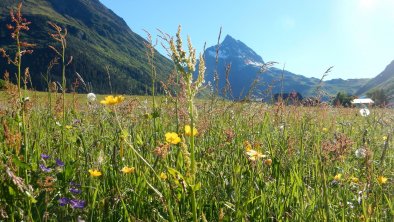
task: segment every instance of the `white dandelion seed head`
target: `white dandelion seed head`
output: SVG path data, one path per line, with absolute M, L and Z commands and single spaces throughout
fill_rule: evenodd
M 355 151 L 355 156 L 360 159 L 362 159 L 366 157 L 366 149 L 362 148 L 360 148 Z
M 89 102 L 93 102 L 96 101 L 96 95 L 93 93 L 88 93 L 87 96 L 87 98 Z
M 361 108 L 363 109 L 359 109 L 361 110 L 359 111 L 361 115 L 361 116 L 365 117 L 371 114 L 370 113 L 370 112 L 368 108 Z

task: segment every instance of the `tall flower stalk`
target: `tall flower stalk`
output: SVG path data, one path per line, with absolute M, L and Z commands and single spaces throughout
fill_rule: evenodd
M 12 7 L 10 10 L 10 15 L 12 24 L 7 24 L 7 28 L 11 33 L 11 37 L 15 40 L 16 48 L 16 53 L 13 59 L 11 57 L 5 50 L 1 48 L 0 51 L 3 57 L 7 59 L 8 64 L 11 64 L 15 66 L 17 70 L 17 83 L 19 99 L 18 108 L 18 113 L 21 117 L 21 129 L 23 137 L 24 151 L 24 160 L 28 162 L 28 148 L 29 150 L 26 122 L 26 111 L 23 104 L 27 101 L 26 86 L 26 82 L 24 85 L 24 91 L 22 95 L 21 83 L 22 77 L 22 56 L 33 53 L 33 50 L 31 50 L 35 45 L 22 40 L 21 35 L 22 31 L 28 31 L 31 23 L 27 19 L 22 16 L 22 1 L 17 6 L 16 12 Z M 28 74 L 28 69 L 27 67 L 25 73 Z M 26 175 L 26 182 L 28 179 Z
M 199 57 L 198 74 L 197 78 L 193 83 L 193 75 L 196 70 L 196 66 L 197 62 L 196 57 L 196 51 L 192 46 L 190 38 L 188 36 L 188 54 L 183 50 L 181 34 L 181 26 L 179 26 L 178 31 L 176 35 L 176 42 L 172 37 L 169 42 L 170 45 L 171 57 L 175 64 L 176 69 L 179 75 L 181 75 L 185 81 L 186 87 L 186 92 L 190 125 L 191 130 L 195 128 L 194 107 L 194 98 L 198 90 L 201 86 L 204 80 L 205 66 L 205 62 L 201 53 Z M 190 159 L 191 163 L 190 176 L 190 188 L 192 199 L 192 205 L 193 221 L 197 221 L 197 211 L 195 190 L 196 180 L 196 174 L 195 145 L 195 135 L 192 133 L 190 136 Z
M 62 145 L 62 149 L 64 150 L 64 140 L 65 142 L 64 133 L 64 129 L 66 121 L 65 95 L 66 89 L 66 78 L 65 74 L 66 66 L 71 63 L 72 59 L 72 56 L 66 65 L 65 60 L 65 51 L 67 47 L 67 44 L 66 37 L 68 33 L 66 27 L 64 30 L 59 26 L 54 23 L 50 22 L 47 23 L 53 28 L 55 32 L 53 33 L 49 33 L 50 36 L 56 41 L 60 43 L 60 50 L 55 47 L 50 45 L 49 48 L 50 48 L 60 57 L 62 66 L 62 119 L 62 129 L 61 133 L 62 137 L 61 141 Z

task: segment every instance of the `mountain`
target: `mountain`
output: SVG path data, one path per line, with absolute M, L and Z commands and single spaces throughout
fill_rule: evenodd
M 94 93 L 110 93 L 109 81 L 106 67 L 108 66 L 113 90 L 118 93 L 141 94 L 149 92 L 151 84 L 151 77 L 150 66 L 146 54 L 145 40 L 130 29 L 123 19 L 107 8 L 98 0 L 23 0 L 22 15 L 32 22 L 29 31 L 23 33 L 22 39 L 37 45 L 34 49 L 34 54 L 23 56 L 23 67 L 30 67 L 30 71 L 33 82 L 33 87 L 39 90 L 44 90 L 48 87 L 42 76 L 46 76 L 48 64 L 55 54 L 48 46 L 58 44 L 47 34 L 53 31 L 47 22 L 51 21 L 62 27 L 66 27 L 68 31 L 66 53 L 68 58 L 73 55 L 73 61 L 67 68 L 67 77 L 68 89 L 72 88 L 70 84 L 76 80 L 75 72 L 79 73 L 85 81 L 91 83 Z M 15 51 L 15 43 L 5 25 L 11 23 L 9 13 L 10 7 L 16 7 L 18 0 L 0 0 L 0 47 L 4 47 L 14 55 Z M 155 52 L 155 62 L 158 79 L 164 79 L 173 67 L 170 60 Z M 59 65 L 51 71 L 51 80 L 61 82 L 61 69 Z M 15 68 L 5 63 L 5 59 L 0 58 L 0 73 L 6 69 L 11 70 L 11 74 L 15 72 Z
M 394 96 L 394 59 L 381 73 L 374 78 L 369 81 L 362 87 L 357 91 L 357 95 L 361 95 L 373 90 L 378 89 L 384 89 L 387 93 L 387 95 L 392 96 Z
M 244 98 L 248 93 L 255 79 L 259 78 L 259 82 L 250 96 L 258 97 L 265 96 L 271 92 L 273 94 L 281 92 L 283 83 L 283 92 L 287 92 L 296 91 L 300 93 L 305 97 L 315 95 L 316 88 L 319 84 L 320 80 L 316 78 L 308 78 L 302 75 L 298 75 L 291 72 L 273 67 L 268 68 L 264 73 L 260 72 L 265 63 L 263 59 L 249 47 L 240 41 L 235 39 L 229 35 L 227 35 L 217 50 L 217 46 L 212 46 L 206 49 L 204 54 L 206 65 L 206 82 L 211 82 L 214 88 L 223 89 L 226 85 L 226 70 L 231 66 L 228 76 L 228 80 L 231 86 L 232 98 Z M 338 92 L 346 92 L 350 94 L 354 94 L 358 88 L 366 83 L 369 79 L 351 79 L 347 80 L 337 79 L 326 81 L 323 82 L 322 90 L 334 96 Z M 218 88 L 215 83 L 215 69 L 217 73 L 218 80 Z

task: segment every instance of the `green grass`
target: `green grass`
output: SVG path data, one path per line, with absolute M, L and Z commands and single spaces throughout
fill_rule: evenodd
M 13 144 L 10 138 L 19 132 L 17 117 L 9 110 L 4 92 L 0 92 L 3 125 L 7 125 L 8 133 L 3 126 L 0 130 L 0 187 L 0 211 L 8 215 L 7 221 L 33 220 L 38 221 L 76 221 L 78 217 L 90 221 L 166 221 L 171 219 L 170 210 L 175 221 L 192 221 L 191 188 L 196 190 L 197 213 L 199 220 L 216 221 L 389 221 L 393 220 L 394 169 L 392 139 L 394 122 L 393 110 L 373 109 L 369 117 L 360 116 L 357 109 L 287 107 L 282 108 L 258 103 L 233 103 L 225 101 L 198 100 L 196 106 L 197 111 L 196 126 L 199 132 L 195 139 L 197 168 L 196 185 L 190 184 L 189 153 L 189 137 L 183 135 L 184 119 L 175 117 L 174 105 L 168 97 L 158 97 L 159 115 L 156 119 L 156 133 L 153 126 L 151 111 L 151 98 L 129 96 L 120 104 L 113 106 L 105 106 L 98 103 L 105 96 L 98 96 L 98 101 L 89 104 L 85 95 L 78 95 L 74 108 L 73 95 L 67 95 L 67 118 L 65 126 L 59 126 L 60 116 L 54 109 L 49 110 L 47 93 L 28 92 L 33 104 L 27 116 L 27 134 L 30 146 L 28 158 L 23 156 L 23 141 L 20 146 Z M 161 144 L 166 144 L 165 132 L 178 132 L 182 139 L 181 144 L 169 146 L 168 154 L 164 157 L 157 156 L 154 151 Z M 74 209 L 71 205 L 59 206 L 59 200 L 63 197 L 87 201 L 82 209 Z M 31 185 L 30 195 L 5 173 L 6 169 L 23 179 L 22 184 Z M 255 161 L 249 160 L 246 151 L 248 144 L 253 149 L 267 156 Z M 359 159 L 355 155 L 355 151 L 364 146 L 368 151 L 367 157 Z M 120 171 L 124 166 L 135 167 L 135 173 L 124 174 Z M 388 148 L 382 159 L 384 144 L 383 137 L 388 135 L 390 139 Z M 98 177 L 90 177 L 89 169 L 97 169 L 103 174 Z M 65 127 L 65 147 L 61 147 L 61 127 Z M 380 175 L 389 179 L 385 184 L 380 184 L 377 179 Z M 64 167 L 56 167 L 56 157 L 65 163 Z M 81 190 L 80 194 L 70 193 L 70 187 Z M 44 172 L 40 164 L 50 168 L 52 172 Z M 46 154 L 51 157 L 44 161 L 40 154 Z M 338 181 L 333 178 L 339 174 L 343 175 Z M 352 177 L 358 178 L 358 182 L 352 182 Z M 267 159 L 272 159 L 272 164 L 268 165 Z

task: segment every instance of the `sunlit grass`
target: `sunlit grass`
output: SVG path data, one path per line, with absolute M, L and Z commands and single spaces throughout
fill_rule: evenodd
M 390 144 L 382 157 L 388 135 L 391 144 L 394 119 L 392 110 L 374 109 L 369 117 L 360 116 L 357 109 L 285 107 L 279 112 L 278 107 L 257 103 L 234 103 L 220 100 L 213 107 L 210 100 L 199 100 L 196 105 L 198 112 L 196 142 L 197 180 L 196 195 L 198 217 L 211 221 L 243 220 L 254 221 L 276 220 L 307 221 L 338 220 L 350 221 L 367 220 L 391 221 L 393 217 L 393 150 Z M 76 95 L 79 101 L 78 108 L 67 113 L 64 155 L 59 156 L 61 129 L 56 112 L 49 113 L 47 107 L 47 94 L 30 92 L 33 104 L 27 118 L 28 134 L 31 145 L 31 159 L 26 163 L 16 151 L 16 147 L 10 139 L 17 131 L 17 123 L 8 111 L 1 119 L 10 131 L 1 130 L 1 171 L 8 169 L 16 175 L 26 168 L 32 189 L 29 197 L 7 174 L 2 174 L 1 209 L 11 218 L 17 221 L 27 217 L 27 206 L 31 208 L 31 218 L 46 218 L 50 221 L 84 219 L 89 220 L 112 221 L 123 220 L 162 221 L 170 219 L 167 207 L 171 207 L 176 221 L 187 221 L 192 219 L 190 200 L 190 187 L 187 180 L 189 155 L 186 147 L 182 144 L 189 139 L 182 126 L 177 131 L 173 109 L 174 105 L 164 97 L 156 98 L 160 108 L 160 116 L 156 117 L 158 132 L 154 131 L 149 97 L 125 96 L 125 101 L 112 107 L 99 104 L 106 97 L 100 94 L 95 102 L 89 103 L 84 95 Z M 168 132 L 177 132 L 183 142 L 172 144 L 165 139 Z M 356 151 L 362 147 L 366 150 L 366 155 L 356 155 Z M 72 104 L 73 94 L 67 94 L 67 103 Z M 253 150 L 259 153 L 252 158 L 248 151 Z M 155 133 L 158 140 L 153 140 Z

